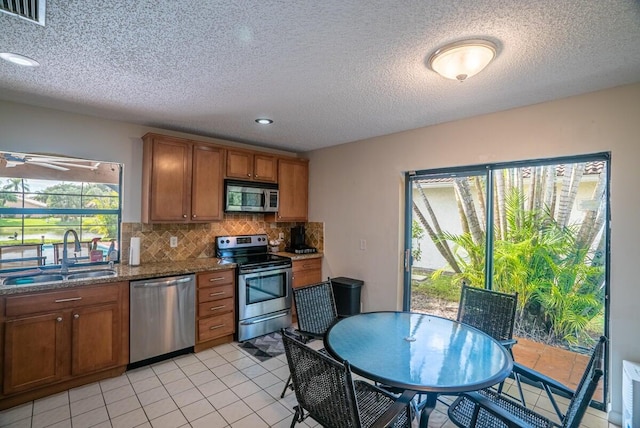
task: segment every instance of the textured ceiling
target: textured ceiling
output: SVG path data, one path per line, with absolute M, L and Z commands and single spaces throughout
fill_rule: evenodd
M 20 53 L 38 60 L 42 66 L 29 70 L 0 60 L 0 99 L 25 103 L 207 136 L 219 137 L 300 152 L 640 81 L 640 3 L 636 0 L 534 0 L 524 1 L 494 0 L 390 0 L 261 0 L 210 1 L 194 0 L 48 0 L 44 27 L 0 12 L 0 52 Z M 443 79 L 425 66 L 429 54 L 450 41 L 482 37 L 498 44 L 498 56 L 483 72 L 463 83 Z M 276 123 L 265 127 L 254 123 L 255 117 L 271 117 Z

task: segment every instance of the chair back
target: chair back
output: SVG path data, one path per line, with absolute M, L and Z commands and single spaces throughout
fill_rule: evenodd
M 348 364 L 342 364 L 310 348 L 290 335 L 287 331 L 282 330 L 282 338 L 297 401 L 299 406 L 306 410 L 312 418 L 323 426 L 339 428 L 356 428 L 361 426 L 359 413 L 357 409 L 355 390 L 350 369 Z
M 603 369 L 602 369 L 606 337 L 601 336 L 593 351 L 584 373 L 566 412 L 562 426 L 568 428 L 578 428 L 586 410 L 589 405 L 600 379 L 603 374 Z
M 306 332 L 318 336 L 323 336 L 331 325 L 338 319 L 336 307 L 331 282 L 328 280 L 323 282 L 299 288 L 292 289 L 297 313 L 298 329 L 302 332 Z
M 517 293 L 512 294 L 508 294 L 480 288 L 472 287 L 463 283 L 457 317 L 457 321 L 461 322 L 476 328 L 488 334 L 497 340 L 502 342 L 509 341 L 513 338 L 513 333 L 517 303 Z

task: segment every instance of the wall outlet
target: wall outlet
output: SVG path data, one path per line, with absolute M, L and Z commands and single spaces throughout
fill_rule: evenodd
M 280 240 L 284 240 L 284 233 L 282 232 L 280 232 L 278 238 Z
M 365 239 L 361 239 L 360 242 L 360 250 L 366 250 L 367 244 Z
M 172 248 L 176 248 L 178 245 L 178 238 L 175 236 L 171 236 L 170 239 L 170 247 Z

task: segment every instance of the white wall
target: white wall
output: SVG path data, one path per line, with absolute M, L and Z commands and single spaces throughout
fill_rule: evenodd
M 640 285 L 637 280 L 640 255 L 640 228 L 638 224 L 640 201 L 638 166 L 640 162 L 640 83 L 556 101 L 365 140 L 308 153 L 310 160 L 310 221 L 325 222 L 323 275 L 328 276 L 346 276 L 364 280 L 363 305 L 365 310 L 401 309 L 402 292 L 402 264 L 404 216 L 404 171 L 526 159 L 534 159 L 608 151 L 612 152 L 611 171 L 611 285 L 610 316 L 612 421 L 619 421 L 621 406 L 621 359 L 640 361 Z M 367 250 L 360 250 L 360 239 L 367 239 Z
M 123 210 L 122 214 L 124 222 L 139 222 L 141 217 L 142 136 L 148 132 L 154 132 L 226 145 L 250 147 L 244 144 L 132 124 L 101 119 L 15 103 L 0 101 L 0 151 L 13 151 L 25 153 L 44 153 L 71 156 L 93 160 L 111 161 L 124 164 L 123 181 Z M 289 152 L 259 149 L 289 155 L 294 155 Z

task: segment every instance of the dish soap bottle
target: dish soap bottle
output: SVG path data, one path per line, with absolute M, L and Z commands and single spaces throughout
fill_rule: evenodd
M 114 262 L 117 261 L 118 257 L 118 253 L 115 249 L 115 240 L 112 239 L 108 251 L 108 260 L 110 265 L 113 265 Z

